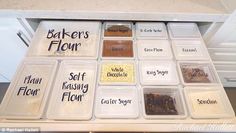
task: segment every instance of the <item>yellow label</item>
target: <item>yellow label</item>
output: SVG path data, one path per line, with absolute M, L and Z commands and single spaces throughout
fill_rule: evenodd
M 134 64 L 132 63 L 124 63 L 120 64 L 116 63 L 104 63 L 102 64 L 101 73 L 101 80 L 100 78 L 101 83 L 134 83 L 135 81 L 135 77 Z

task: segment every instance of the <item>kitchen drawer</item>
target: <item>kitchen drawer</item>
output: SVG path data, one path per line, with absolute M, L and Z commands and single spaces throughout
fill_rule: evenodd
M 210 55 L 212 60 L 215 61 L 236 61 L 236 48 L 208 48 L 208 51 Z
M 234 64 L 216 64 L 215 66 L 220 79 L 224 87 L 236 87 L 236 63 Z

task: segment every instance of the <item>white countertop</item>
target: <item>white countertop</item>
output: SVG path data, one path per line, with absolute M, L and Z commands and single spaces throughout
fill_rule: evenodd
M 5 0 L 0 0 L 0 17 L 37 18 L 62 19 L 86 19 L 113 20 L 144 20 L 149 21 L 153 20 L 158 21 L 198 21 L 223 22 L 229 15 L 232 11 L 235 6 L 236 2 L 228 0 L 59 0 Z

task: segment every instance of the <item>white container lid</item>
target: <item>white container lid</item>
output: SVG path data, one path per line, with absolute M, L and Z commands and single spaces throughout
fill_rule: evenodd
M 138 22 L 134 25 L 136 25 L 136 37 L 139 39 L 168 39 L 168 37 L 166 27 L 164 23 L 158 22 Z
M 137 40 L 138 54 L 139 59 L 171 59 L 173 58 L 170 44 L 168 40 Z
M 187 117 L 187 113 L 184 101 L 183 102 L 182 88 L 180 88 L 176 86 L 144 86 L 142 89 L 142 98 L 143 112 L 144 118 L 149 119 L 182 119 Z
M 133 86 L 101 86 L 97 89 L 96 94 L 96 99 L 95 116 L 98 118 L 137 118 L 139 114 L 138 98 L 137 93 L 137 88 Z
M 235 117 L 235 114 L 229 101 L 225 92 L 222 87 L 216 86 L 212 87 L 185 87 L 184 90 L 186 99 L 188 104 L 187 104 L 192 118 L 222 118 Z
M 50 91 L 51 85 L 53 81 L 54 75 L 56 71 L 57 65 L 57 61 L 55 60 L 35 58 L 30 58 L 32 59 L 26 59 L 23 61 L 18 69 L 16 74 L 13 79 L 3 100 L 2 104 L 1 113 L 0 113 L 2 118 L 11 119 L 40 119 L 42 116 L 47 99 Z
M 92 21 L 57 21 L 42 21 L 39 25 L 37 30 L 32 41 L 29 52 L 28 51 L 28 56 L 54 57 L 71 57 L 91 59 L 96 59 L 98 55 L 99 44 L 100 40 L 101 24 L 100 22 Z
M 139 63 L 140 81 L 142 85 L 175 85 L 179 84 L 179 80 L 176 69 L 176 64 L 172 61 L 140 61 Z
M 58 73 L 54 86 L 51 98 L 49 107 L 48 108 L 47 116 L 49 119 L 62 120 L 87 120 L 91 119 L 93 110 L 94 93 L 95 89 L 97 69 L 97 65 L 96 61 L 69 60 L 65 60 L 67 61 L 62 61 L 61 65 L 59 69 Z
M 104 38 L 115 38 L 113 39 L 120 38 L 132 38 L 134 36 L 133 29 L 133 23 L 129 22 L 104 22 L 103 25 L 103 31 L 102 33 Z
M 172 45 L 175 56 L 177 60 L 209 60 L 210 58 L 206 47 L 205 46 L 204 42 L 200 40 L 172 40 Z
M 200 33 L 197 25 L 195 24 L 197 23 L 168 23 L 167 25 L 169 34 L 171 39 L 186 39 L 201 38 L 201 34 Z
M 216 85 L 220 84 L 220 82 L 215 69 L 211 63 L 206 61 L 181 61 L 179 62 L 178 63 L 178 67 L 182 83 L 185 85 Z
M 122 60 L 118 60 L 114 61 L 110 60 L 102 61 L 100 65 L 99 80 L 99 84 L 102 85 L 135 85 L 136 83 L 136 65 L 134 61 Z

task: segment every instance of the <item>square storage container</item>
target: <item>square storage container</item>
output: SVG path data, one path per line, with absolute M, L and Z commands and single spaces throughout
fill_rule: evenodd
M 215 69 L 211 62 L 203 61 L 182 61 L 178 62 L 178 66 L 179 74 L 181 78 L 182 83 L 185 85 L 219 85 L 220 83 L 220 81 L 217 74 Z
M 107 118 L 111 119 L 113 118 L 117 119 L 126 118 L 132 119 L 130 118 L 137 118 L 139 114 L 139 100 L 137 92 L 137 88 L 134 86 L 99 86 L 96 92 L 96 100 L 95 113 L 95 117 L 100 118 Z
M 186 109 L 182 93 L 182 88 L 180 88 L 176 86 L 144 86 L 142 89 L 142 100 L 143 110 L 143 114 L 146 119 L 182 119 L 187 117 Z
M 136 45 L 133 40 L 115 39 L 116 40 L 113 39 L 109 40 L 103 40 L 101 46 L 101 55 L 100 55 L 102 59 L 114 59 L 112 60 L 121 59 L 134 59 L 135 57 L 135 45 Z
M 138 58 L 142 60 L 153 59 L 158 59 L 162 60 L 171 59 L 173 58 L 172 52 L 169 40 L 162 39 L 164 40 L 137 40 L 138 54 Z
M 73 60 L 64 60 L 66 61 L 62 61 L 56 78 L 51 97 L 50 102 L 47 113 L 47 117 L 50 119 L 61 120 L 87 120 L 91 119 L 93 110 L 94 92 L 95 92 L 97 75 L 97 62 L 95 61 Z
M 189 86 L 184 88 L 185 96 L 186 101 L 187 99 L 188 106 L 189 112 L 190 110 L 191 117 L 195 119 L 200 118 L 204 119 L 203 118 L 207 119 L 212 118 L 226 118 L 235 117 L 235 116 L 234 112 L 225 92 L 224 93 L 224 88 L 220 87 L 221 86 L 201 87 L 191 87 Z
M 138 22 L 134 25 L 136 25 L 136 38 L 141 39 L 168 39 L 168 37 L 166 27 L 164 23 L 158 22 Z
M 101 26 L 101 22 L 93 21 L 41 21 L 36 32 L 33 39 L 28 52 L 28 56 L 45 57 L 55 57 L 59 58 L 72 57 L 88 59 L 97 59 L 99 47 L 100 40 Z
M 2 107 L 0 112 L 1 116 L 1 118 L 12 119 L 39 119 L 41 118 L 44 111 L 45 106 L 48 99 L 48 95 L 49 95 L 56 70 L 57 66 L 57 61 L 55 60 L 35 58 L 30 58 L 23 60 L 23 61 L 19 67 L 15 76 L 11 83 L 5 96 L 2 103 Z
M 177 74 L 176 65 L 173 61 L 140 61 L 139 64 L 139 70 L 140 76 L 139 74 L 140 80 L 141 85 L 175 85 L 179 84 L 179 79 Z
M 198 27 L 196 23 L 168 23 L 167 25 L 169 34 L 171 39 L 201 39 L 201 35 L 199 31 Z
M 210 60 L 210 58 L 206 47 L 203 41 L 201 40 L 172 40 L 172 46 L 175 56 L 176 59 L 179 60 Z
M 104 22 L 103 25 L 103 37 L 106 38 L 119 38 L 117 37 L 126 38 L 132 38 L 134 36 L 133 29 L 133 23 L 129 22 Z
M 100 62 L 99 80 L 99 84 L 102 85 L 135 85 L 136 83 L 136 64 L 134 61 L 122 60 L 113 61 L 111 60 L 108 60 Z

